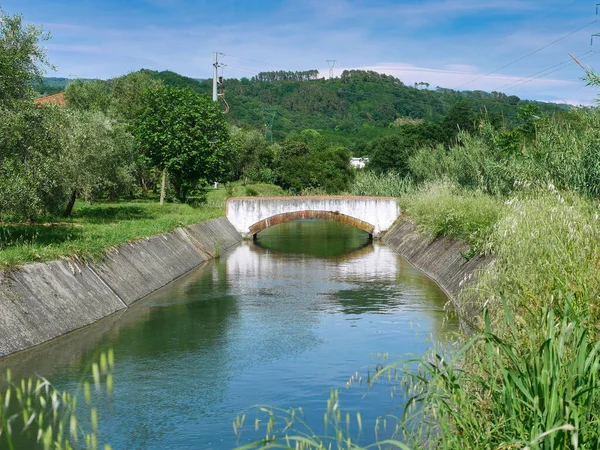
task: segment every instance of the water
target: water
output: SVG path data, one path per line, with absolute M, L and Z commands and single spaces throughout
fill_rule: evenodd
M 113 347 L 116 356 L 115 389 L 111 401 L 99 401 L 100 442 L 110 442 L 114 449 L 228 449 L 237 445 L 232 425 L 236 415 L 249 408 L 247 424 L 238 443 L 250 442 L 258 437 L 253 431 L 256 404 L 286 408 L 303 406 L 308 424 L 320 433 L 330 389 L 340 389 L 340 406 L 346 411 L 360 411 L 363 418 L 362 444 L 373 441 L 375 418 L 403 405 L 401 396 L 391 397 L 389 385 L 377 385 L 368 392 L 356 382 L 349 390 L 345 384 L 357 370 L 363 377 L 376 362 L 376 354 L 389 352 L 391 359 L 424 352 L 430 345 L 429 336 L 443 341 L 457 325 L 444 319 L 445 295 L 435 284 L 384 245 L 371 242 L 366 234 L 338 223 L 303 221 L 284 224 L 262 231 L 256 243 L 243 243 L 142 301 L 130 309 L 52 343 L 1 361 L 0 371 L 9 365 L 16 375 L 44 375 L 60 388 L 76 391 L 99 352 Z

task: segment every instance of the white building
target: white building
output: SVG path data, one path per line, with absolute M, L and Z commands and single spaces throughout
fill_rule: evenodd
M 358 168 L 360 169 L 364 168 L 369 161 L 369 158 L 365 157 L 358 158 L 354 157 L 350 159 L 350 163 L 354 168 Z

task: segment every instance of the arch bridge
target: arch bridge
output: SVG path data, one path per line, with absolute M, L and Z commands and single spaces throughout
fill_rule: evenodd
M 367 232 L 375 238 L 379 238 L 396 220 L 400 215 L 400 209 L 397 204 L 396 198 L 390 197 L 323 196 L 290 196 L 286 197 L 241 197 L 227 199 L 227 218 L 240 233 L 246 238 L 250 238 L 268 227 L 282 223 L 303 219 L 317 219 L 337 221 L 351 225 Z

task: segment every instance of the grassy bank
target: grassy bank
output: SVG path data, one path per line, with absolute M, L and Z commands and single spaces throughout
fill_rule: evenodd
M 486 448 L 577 449 L 598 448 L 600 441 L 597 412 L 600 408 L 599 358 L 600 312 L 598 308 L 600 253 L 598 206 L 596 201 L 572 192 L 560 192 L 551 184 L 542 189 L 520 190 L 505 198 L 492 197 L 442 184 L 433 185 L 405 199 L 406 209 L 423 228 L 435 234 L 469 238 L 475 232 L 474 243 L 495 254 L 496 260 L 462 296 L 463 305 L 469 301 L 469 312 L 474 307 L 482 313 L 475 321 L 479 331 L 465 338 L 467 342 L 452 362 L 439 354 L 433 354 L 422 363 L 419 375 L 406 374 L 405 382 L 410 386 L 413 402 L 420 405 L 412 422 L 420 424 L 412 428 L 404 423 L 407 438 L 414 447 L 423 447 L 423 442 L 436 442 L 435 448 Z
M 66 257 L 95 258 L 101 257 L 110 248 L 119 244 L 171 231 L 176 228 L 204 221 L 225 215 L 225 204 L 228 197 L 251 195 L 283 195 L 283 190 L 276 186 L 264 184 L 246 186 L 237 183 L 208 192 L 205 203 L 195 208 L 185 204 L 167 203 L 161 207 L 156 198 L 127 201 L 88 203 L 77 201 L 71 218 L 65 220 L 59 217 L 49 217 L 34 223 L 0 223 L 0 270 L 34 262 L 43 262 Z

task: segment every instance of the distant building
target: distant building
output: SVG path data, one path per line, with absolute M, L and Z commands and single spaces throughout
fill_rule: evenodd
M 59 93 L 57 94 L 56 94 L 44 97 L 38 98 L 34 100 L 34 104 L 38 105 L 43 104 L 53 104 L 61 106 L 65 106 L 65 102 L 64 93 Z
M 369 162 L 369 158 L 365 157 L 358 158 L 354 157 L 350 159 L 350 163 L 354 168 L 358 168 L 360 169 L 365 168 L 366 164 Z

